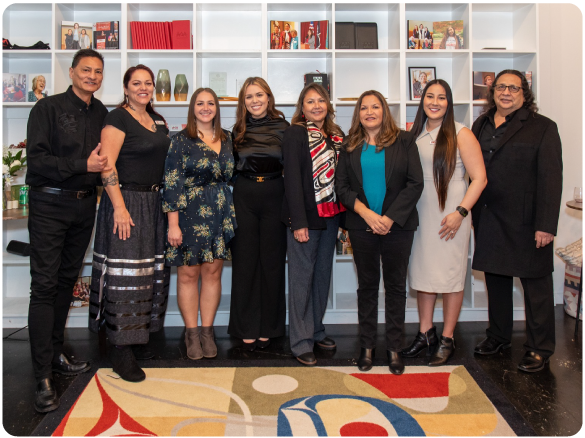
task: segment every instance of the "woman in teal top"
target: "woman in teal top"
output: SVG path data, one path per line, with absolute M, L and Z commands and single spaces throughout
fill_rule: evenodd
M 341 152 L 336 177 L 336 188 L 339 199 L 346 208 L 346 227 L 349 231 L 358 278 L 358 313 L 361 351 L 357 365 L 362 372 L 371 369 L 376 345 L 379 285 L 380 281 L 380 261 L 382 261 L 385 293 L 386 343 L 390 372 L 401 375 L 405 368 L 400 354 L 405 311 L 407 268 L 415 230 L 418 225 L 417 202 L 423 190 L 423 173 L 416 143 L 412 134 L 399 129 L 395 123 L 383 96 L 377 91 L 371 90 L 363 93 L 358 100 L 354 112 L 347 147 Z
M 385 181 L 385 149 L 377 150 L 376 145 L 365 142 L 362 148 L 361 163 L 363 179 L 363 187 L 370 209 L 379 215 L 382 215 L 382 206 L 386 192 Z

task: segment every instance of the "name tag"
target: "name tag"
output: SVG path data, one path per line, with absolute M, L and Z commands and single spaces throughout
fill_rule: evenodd
M 165 125 L 165 122 L 160 120 L 155 120 L 155 124 L 160 125 Z
M 430 144 L 436 144 L 436 141 L 430 141 Z

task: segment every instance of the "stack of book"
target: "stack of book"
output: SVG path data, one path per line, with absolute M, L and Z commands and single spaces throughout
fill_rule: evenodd
M 132 45 L 132 49 L 169 49 L 176 50 L 187 49 L 192 49 L 192 45 L 191 24 L 190 20 L 177 20 L 170 22 L 148 22 L 136 21 L 130 22 L 130 29 Z
M 369 23 L 339 22 L 336 22 L 336 49 L 357 49 L 361 50 L 378 49 L 377 23 L 373 22 Z

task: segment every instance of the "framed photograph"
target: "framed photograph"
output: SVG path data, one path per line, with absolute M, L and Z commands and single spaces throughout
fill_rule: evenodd
M 409 67 L 410 93 L 410 100 L 420 100 L 424 89 L 429 81 L 436 79 L 436 67 Z
M 27 82 L 27 75 L 22 73 L 3 73 L 3 102 L 26 102 Z
M 85 277 L 79 277 L 77 281 L 74 286 L 72 298 L 71 302 L 70 307 L 82 307 L 89 306 L 90 287 L 92 276 L 87 276 Z
M 81 49 L 92 48 L 93 27 L 92 23 L 77 22 L 69 21 L 61 21 L 61 33 L 60 37 L 61 41 L 61 50 L 77 50 Z
M 27 102 L 35 102 L 41 99 L 50 95 L 49 84 L 50 84 L 51 74 L 43 73 L 29 73 L 28 76 Z
M 492 85 L 495 78 L 495 72 L 491 72 L 473 71 L 473 101 L 483 101 L 487 99 L 489 89 Z

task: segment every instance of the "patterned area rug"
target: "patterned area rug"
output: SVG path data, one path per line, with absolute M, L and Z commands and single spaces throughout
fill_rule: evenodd
M 463 364 L 433 368 L 422 366 L 408 366 L 402 377 L 390 374 L 387 367 L 375 367 L 367 373 L 360 373 L 355 366 L 307 367 L 234 367 L 144 368 L 148 378 L 139 384 L 123 381 L 107 367 L 98 370 L 66 413 L 59 416 L 56 428 L 45 424 L 42 433 L 57 436 L 348 436 L 477 436 L 484 435 L 505 436 L 534 434 L 511 405 L 493 387 L 487 392 L 492 394 L 492 401 Z

